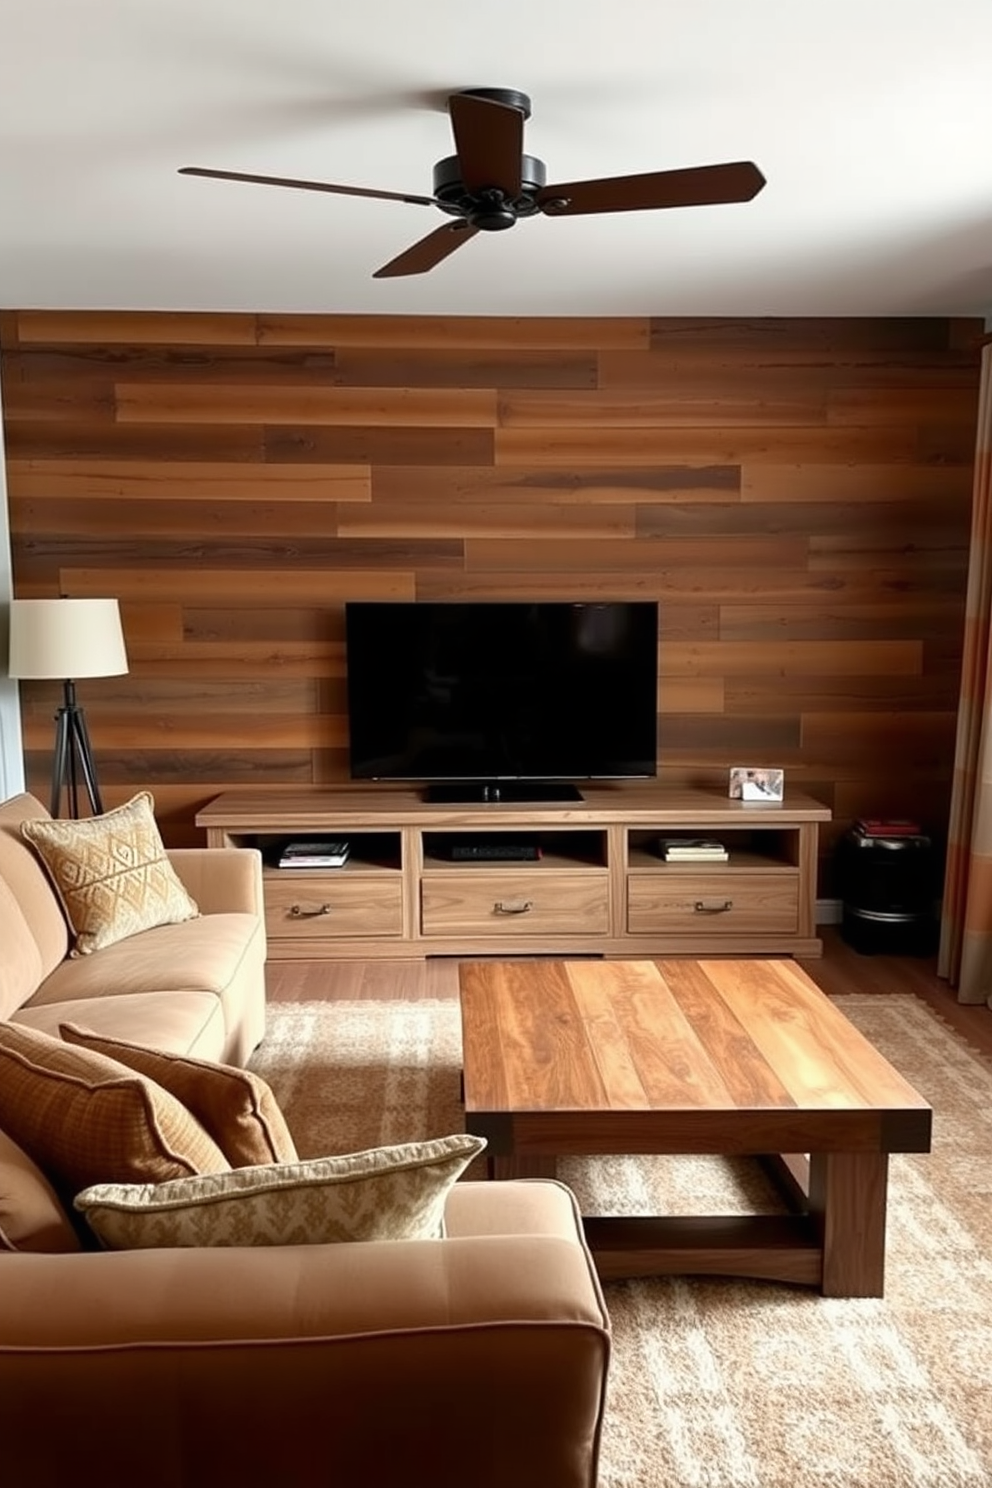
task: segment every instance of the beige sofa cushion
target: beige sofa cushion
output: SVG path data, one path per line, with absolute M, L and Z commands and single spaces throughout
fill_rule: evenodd
M 18 1010 L 11 1020 L 20 1026 L 32 1028 L 60 1039 L 60 1025 L 67 1021 L 89 1029 L 98 1036 L 118 1037 L 131 1042 L 166 1052 L 185 1054 L 215 1062 L 223 1062 L 225 1046 L 225 1022 L 221 999 L 214 993 L 186 991 L 176 992 L 148 992 L 80 999 L 67 1002 L 31 1004 Z M 85 959 L 72 965 L 89 965 Z
M 297 1161 L 298 1154 L 284 1116 L 267 1081 L 255 1073 L 235 1067 L 165 1052 L 99 1034 L 71 1023 L 61 1023 L 59 1031 L 63 1041 L 99 1052 L 146 1076 L 175 1096 L 195 1117 L 216 1142 L 232 1167 Z
M 39 1032 L 11 1023 L 0 1023 L 0 1126 L 38 1164 L 59 1191 L 72 1193 L 98 1182 L 134 1183 L 159 1182 L 187 1175 L 224 1172 L 229 1166 L 217 1144 L 178 1100 L 145 1077 L 100 1054 L 68 1045 Z
M 433 1239 L 442 1236 L 445 1198 L 458 1177 L 487 1144 L 483 1138 L 458 1134 L 436 1139 L 297 1163 L 238 1169 L 230 1173 L 152 1185 L 99 1184 L 77 1194 L 74 1202 L 104 1247 L 115 1250 L 155 1247 L 289 1245 L 375 1240 Z
M 39 982 L 64 960 L 68 952 L 69 934 L 65 916 L 48 874 L 37 854 L 21 836 L 20 827 L 25 819 L 49 819 L 44 807 L 32 796 L 22 793 L 0 804 L 0 994 L 0 1017 L 8 1016 L 32 994 Z
M 27 819 L 21 825 L 22 836 L 35 848 L 49 872 L 75 936 L 72 955 L 86 955 L 158 925 L 180 923 L 200 913 L 170 863 L 155 820 L 153 796 L 145 790 L 117 809 L 85 819 Z
M 54 970 L 30 1000 L 30 1005 L 130 994 L 146 994 L 164 990 L 206 992 L 220 996 L 237 977 L 254 941 L 259 943 L 259 953 L 264 955 L 264 932 L 261 921 L 250 915 L 234 913 L 204 916 L 176 925 L 167 925 L 148 930 L 104 948 L 98 955 L 67 960 Z
M 79 1239 L 54 1190 L 35 1162 L 4 1132 L 0 1130 L 0 1249 L 42 1253 L 78 1251 L 81 1247 Z

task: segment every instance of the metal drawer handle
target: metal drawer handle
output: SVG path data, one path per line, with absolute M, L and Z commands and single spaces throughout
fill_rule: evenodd
M 694 905 L 694 912 L 702 914 L 721 914 L 730 911 L 733 906 L 733 901 L 727 900 L 721 904 L 713 905 L 708 905 L 701 901 L 696 901 Z
M 306 909 L 298 904 L 294 903 L 289 910 L 289 917 L 295 919 L 314 918 L 328 915 L 331 911 L 331 907 L 329 903 L 324 903 L 317 908 Z
M 533 901 L 521 901 L 513 903 L 505 903 L 497 900 L 494 904 L 494 913 L 502 915 L 518 915 L 528 913 L 533 907 Z

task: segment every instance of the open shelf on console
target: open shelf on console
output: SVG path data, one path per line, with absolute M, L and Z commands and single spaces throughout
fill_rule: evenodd
M 573 830 L 529 832 L 525 830 L 508 828 L 501 832 L 485 832 L 470 828 L 461 831 L 423 832 L 424 869 L 455 869 L 462 870 L 506 868 L 538 870 L 553 868 L 605 868 L 608 862 L 606 833 L 602 831 Z M 517 847 L 530 850 L 514 852 Z

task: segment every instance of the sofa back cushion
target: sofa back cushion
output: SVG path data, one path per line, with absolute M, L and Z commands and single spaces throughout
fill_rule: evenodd
M 0 1013 L 0 1017 L 7 1017 L 28 1000 L 42 980 L 64 960 L 69 950 L 68 924 L 48 875 L 34 850 L 23 839 L 19 828 L 24 820 L 48 820 L 48 812 L 34 797 L 22 793 L 0 805 Z

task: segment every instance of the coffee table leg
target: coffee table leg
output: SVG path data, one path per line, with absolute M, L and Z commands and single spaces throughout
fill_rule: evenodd
M 888 1155 L 884 1153 L 815 1153 L 810 1156 L 809 1212 L 819 1228 L 823 1250 L 822 1294 L 837 1297 L 882 1297 L 884 1288 L 884 1274 Z

